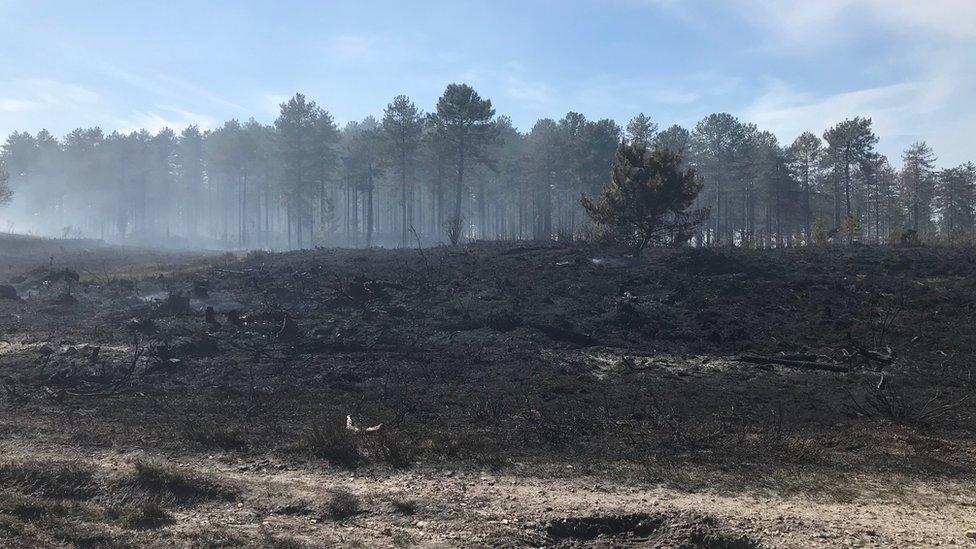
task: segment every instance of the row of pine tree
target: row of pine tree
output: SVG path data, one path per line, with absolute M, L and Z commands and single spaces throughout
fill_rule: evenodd
M 450 84 L 431 112 L 425 113 L 405 96 L 394 97 L 379 120 L 371 116 L 340 128 L 326 110 L 299 94 L 282 104 L 279 118 L 271 125 L 233 120 L 212 131 L 190 126 L 177 133 L 171 130 L 105 134 L 100 128 L 78 129 L 59 139 L 48 132 L 13 132 L 0 147 L 0 157 L 15 203 L 0 215 L 21 212 L 4 229 L 181 246 L 289 249 L 315 245 L 406 246 L 460 237 L 483 239 L 572 239 L 587 235 L 587 221 L 579 202 L 582 195 L 596 196 L 608 180 L 613 154 L 623 139 L 679 150 L 705 182 L 694 208 L 706 208 L 710 215 L 692 241 L 699 245 L 791 246 L 832 241 L 881 243 L 906 238 L 953 244 L 972 243 L 976 229 L 976 165 L 937 169 L 935 154 L 923 141 L 903 152 L 900 170 L 874 149 L 878 140 L 867 117 L 844 120 L 818 136 L 807 131 L 785 147 L 769 132 L 724 113 L 710 115 L 690 129 L 675 125 L 663 130 L 642 113 L 623 127 L 608 119 L 592 121 L 573 111 L 560 120 L 541 119 L 525 134 L 468 85 Z

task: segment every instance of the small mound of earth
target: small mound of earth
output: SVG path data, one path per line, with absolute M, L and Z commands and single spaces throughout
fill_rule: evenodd
M 691 549 L 756 549 L 762 546 L 757 541 L 733 531 L 711 516 L 687 512 L 661 512 L 652 514 L 640 513 L 621 515 L 601 515 L 582 517 L 569 517 L 552 521 L 546 527 L 545 533 L 552 544 L 561 547 L 586 546 L 595 540 L 612 541 L 614 546 L 634 545 Z
M 15 288 L 10 285 L 0 284 L 0 299 L 15 300 L 20 300 L 20 299 Z

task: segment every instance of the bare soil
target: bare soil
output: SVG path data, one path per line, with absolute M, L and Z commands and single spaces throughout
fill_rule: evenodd
M 973 250 L 920 247 L 858 247 L 775 250 L 658 249 L 637 265 L 609 251 L 577 245 L 486 243 L 418 250 L 316 250 L 278 254 L 229 255 L 128 249 L 74 241 L 44 241 L 5 237 L 0 238 L 0 279 L 17 297 L 0 300 L 0 539 L 4 546 L 313 547 L 900 547 L 963 546 L 976 543 L 976 436 L 974 432 L 976 255 Z

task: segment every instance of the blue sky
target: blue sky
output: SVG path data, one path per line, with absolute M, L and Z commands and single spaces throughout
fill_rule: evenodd
M 873 116 L 883 152 L 897 160 L 903 147 L 922 138 L 934 146 L 943 166 L 976 159 L 972 136 L 976 123 L 976 0 L 584 0 L 378 1 L 100 1 L 0 0 L 0 133 L 47 128 L 60 135 L 75 127 L 101 126 L 104 130 L 216 125 L 229 118 L 273 120 L 281 99 L 300 91 L 323 105 L 341 122 L 379 114 L 394 95 L 404 93 L 429 110 L 448 82 L 468 82 L 526 131 L 538 117 L 559 117 L 573 109 L 591 118 L 611 117 L 622 123 L 642 110 L 664 127 L 676 122 L 690 127 L 707 113 L 726 111 L 771 130 L 787 143 L 806 128 L 820 134 L 829 124 L 854 115 Z

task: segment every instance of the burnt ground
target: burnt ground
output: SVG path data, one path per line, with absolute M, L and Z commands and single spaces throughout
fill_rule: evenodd
M 976 436 L 974 432 L 976 253 L 972 249 L 877 247 L 777 250 L 657 249 L 636 266 L 605 250 L 580 246 L 498 243 L 416 250 L 314 250 L 282 254 L 210 255 L 113 248 L 95 243 L 8 241 L 0 240 L 0 284 L 8 283 L 18 299 L 0 299 L 0 448 L 0 536 L 5 546 L 321 547 L 338 546 L 561 546 L 710 547 L 961 546 L 976 542 Z

